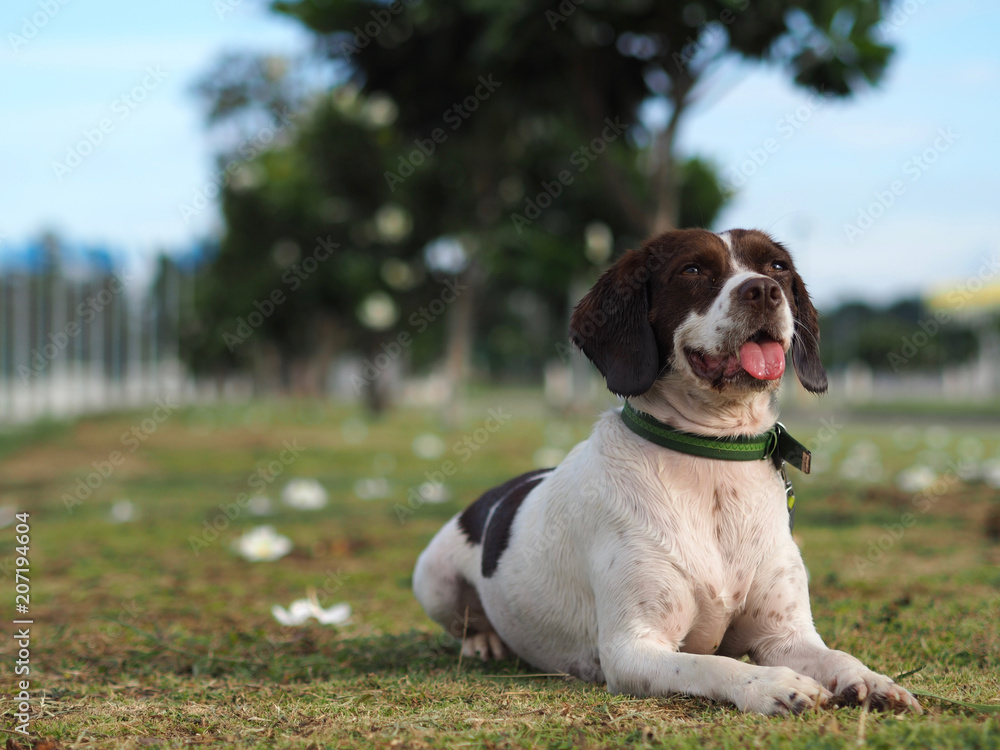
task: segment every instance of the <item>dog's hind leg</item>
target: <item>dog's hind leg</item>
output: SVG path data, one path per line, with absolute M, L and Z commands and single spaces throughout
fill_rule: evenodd
M 418 559 L 413 576 L 414 594 L 429 616 L 444 627 L 447 633 L 457 639 L 462 639 L 463 654 L 469 657 L 478 656 L 484 660 L 503 658 L 507 653 L 504 645 L 487 617 L 474 584 L 480 565 L 481 545 L 469 545 L 455 517 L 445 525 Z

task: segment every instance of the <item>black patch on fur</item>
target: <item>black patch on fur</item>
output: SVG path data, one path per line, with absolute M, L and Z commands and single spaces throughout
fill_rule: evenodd
M 463 576 L 458 575 L 459 598 L 448 632 L 455 638 L 470 637 L 481 632 L 493 632 L 477 591 L 473 585 Z
M 508 546 L 511 526 L 518 510 L 527 495 L 547 476 L 551 469 L 546 469 L 528 473 L 486 494 L 476 504 L 482 502 L 493 492 L 497 493 L 489 504 L 489 508 L 494 508 L 492 515 L 487 508 L 485 526 L 480 528 L 480 538 L 483 545 L 481 559 L 481 571 L 484 578 L 489 578 L 495 573 L 501 556 Z
M 464 511 L 459 518 L 459 525 L 471 544 L 482 544 L 484 532 L 491 510 L 519 485 L 526 482 L 532 482 L 541 475 L 553 471 L 549 468 L 532 471 L 514 478 L 503 484 L 487 491 Z
M 850 686 L 841 693 L 840 698 L 845 702 L 849 704 L 855 704 L 859 702 L 858 697 L 858 690 L 857 686 Z

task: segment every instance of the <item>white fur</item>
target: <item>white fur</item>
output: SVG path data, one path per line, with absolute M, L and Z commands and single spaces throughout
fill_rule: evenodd
M 610 691 L 644 696 L 683 693 L 731 702 L 741 709 L 768 714 L 798 712 L 855 691 L 860 701 L 870 694 L 888 706 L 920 708 L 909 693 L 845 653 L 828 649 L 813 626 L 803 561 L 789 531 L 783 484 L 770 461 L 732 462 L 694 457 L 660 447 L 629 431 L 616 410 L 602 415 L 589 439 L 579 444 L 525 499 L 512 522 L 510 541 L 492 578 L 481 576 L 481 545 L 470 544 L 454 517 L 438 534 L 417 561 L 413 590 L 430 616 L 457 634 L 470 607 L 478 607 L 463 579 L 476 591 L 489 624 L 464 645 L 465 654 L 499 658 L 507 649 L 539 669 L 606 683 Z M 635 407 L 685 430 L 717 435 L 757 433 L 769 428 L 777 418 L 773 390 L 721 392 L 707 386 L 679 361 L 648 393 L 632 400 Z M 726 338 L 733 289 L 748 273 L 742 270 L 725 284 L 715 305 L 704 316 L 692 315 L 675 333 L 675 345 L 696 343 L 707 352 Z M 784 324 L 790 341 L 793 325 L 790 311 Z M 748 653 L 754 664 L 737 660 Z

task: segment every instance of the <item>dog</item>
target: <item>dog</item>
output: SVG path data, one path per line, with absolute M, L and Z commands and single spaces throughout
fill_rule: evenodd
M 912 694 L 846 653 L 828 648 L 813 625 L 804 564 L 790 531 L 786 487 L 774 455 L 777 397 L 787 353 L 803 388 L 818 394 L 827 390 L 827 376 L 820 359 L 818 315 L 787 250 L 763 231 L 686 229 L 664 233 L 622 256 L 581 300 L 571 316 L 570 338 L 602 374 L 610 391 L 626 399 L 623 407 L 602 415 L 589 438 L 575 447 L 558 467 L 527 473 L 487 492 L 443 527 L 417 560 L 413 580 L 415 596 L 429 616 L 462 642 L 462 654 L 495 660 L 512 653 L 539 669 L 607 685 L 608 691 L 644 697 L 679 693 L 732 703 L 742 711 L 789 715 L 833 702 L 922 711 Z M 725 460 L 655 443 L 658 434 L 704 447 L 760 445 L 755 436 L 766 435 L 772 459 Z

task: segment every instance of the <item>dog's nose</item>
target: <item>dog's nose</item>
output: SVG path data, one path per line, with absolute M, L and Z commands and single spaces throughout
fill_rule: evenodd
M 761 312 L 767 312 L 775 309 L 782 302 L 783 296 L 780 285 L 772 279 L 763 276 L 759 276 L 748 280 L 741 285 L 737 291 L 739 299 Z

